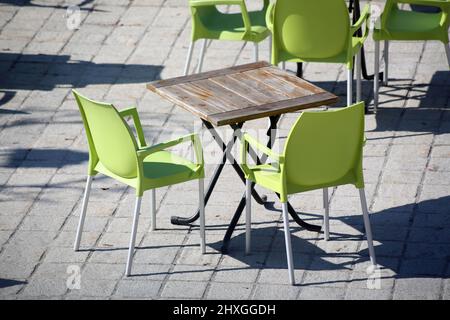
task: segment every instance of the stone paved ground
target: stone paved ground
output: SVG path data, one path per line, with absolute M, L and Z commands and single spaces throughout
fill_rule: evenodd
M 390 85 L 381 89 L 379 114 L 366 116 L 367 140 L 364 163 L 366 187 L 381 273 L 381 290 L 367 290 L 368 259 L 357 193 L 353 187 L 340 187 L 331 196 L 332 240 L 325 244 L 320 233 L 308 232 L 292 224 L 297 286 L 288 286 L 279 203 L 264 208 L 254 204 L 254 253 L 244 256 L 242 224 L 234 235 L 228 255 L 221 255 L 218 250 L 227 224 L 244 188 L 228 165 L 207 208 L 207 255 L 200 256 L 198 246 L 198 229 L 170 225 L 169 216 L 176 214 L 187 216 L 195 209 L 197 193 L 195 183 L 157 190 L 158 231 L 149 233 L 149 200 L 145 198 L 138 233 L 138 245 L 132 277 L 124 278 L 124 270 L 134 196 L 132 191 L 107 178 L 98 178 L 94 183 L 80 252 L 74 253 L 72 249 L 87 165 L 87 147 L 78 110 L 69 89 L 76 88 L 89 97 L 113 102 L 120 108 L 137 103 L 148 141 L 155 142 L 167 139 L 175 129 L 193 130 L 194 117 L 145 90 L 145 82 L 180 75 L 189 43 L 190 19 L 185 0 L 115 0 L 81 1 L 81 28 L 75 32 L 66 28 L 65 7 L 77 1 L 2 1 L 0 8 L 0 296 L 4 299 L 53 298 L 60 299 L 89 298 L 112 299 L 132 298 L 245 299 L 450 299 L 450 293 L 450 89 L 450 77 L 442 44 L 433 42 L 392 43 Z M 252 61 L 252 48 L 241 43 L 212 42 L 207 51 L 205 69 L 214 69 Z M 339 65 L 307 64 L 304 78 L 340 95 L 345 95 L 345 70 Z M 310 222 L 320 224 L 322 216 L 320 191 L 292 197 L 292 202 Z M 70 266 L 81 267 L 81 289 L 67 289 L 68 270 Z M 298 114 L 291 114 L 281 118 L 280 143 Z M 364 100 L 372 104 L 371 82 L 363 82 Z M 368 69 L 372 70 L 373 42 L 367 42 Z M 246 128 L 264 128 L 266 121 L 253 121 Z M 268 42 L 263 42 L 261 58 L 268 59 Z

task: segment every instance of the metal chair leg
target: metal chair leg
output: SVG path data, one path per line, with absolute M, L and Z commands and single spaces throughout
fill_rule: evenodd
M 189 46 L 188 53 L 186 61 L 184 70 L 184 74 L 185 76 L 188 75 L 190 67 L 190 65 L 192 58 L 192 54 L 194 49 L 195 43 L 196 42 L 192 41 Z
M 259 48 L 258 43 L 254 42 L 254 59 L 256 63 L 259 59 Z
M 324 210 L 325 208 L 324 215 L 324 240 L 327 241 L 329 240 L 329 203 L 328 192 L 328 188 L 323 188 L 323 194 Z
M 383 54 L 384 60 L 384 68 L 383 79 L 383 83 L 384 85 L 388 85 L 388 73 L 389 55 L 389 42 L 390 41 L 386 40 L 384 42 L 384 56 Z
M 134 212 L 132 228 L 129 247 L 125 274 L 128 276 L 131 274 L 132 261 L 134 253 L 137 230 L 141 204 L 142 196 L 136 198 L 135 210 Z
M 206 254 L 206 247 L 205 226 L 205 213 L 204 192 L 204 179 L 199 179 L 199 199 L 200 219 L 200 230 L 201 250 L 202 254 Z
M 449 69 L 450 67 L 450 45 L 449 43 L 444 45 L 445 46 L 445 50 L 447 58 Z
M 156 229 L 156 189 L 152 189 L 151 192 L 151 231 L 155 231 Z
M 379 99 L 379 63 L 380 45 L 379 41 L 375 41 L 375 51 L 374 72 L 374 90 L 374 94 L 373 92 L 374 98 L 374 112 L 376 113 L 378 107 Z
M 353 78 L 352 69 L 348 68 L 347 71 L 347 106 L 350 106 L 352 103 L 352 98 L 353 90 L 352 92 L 353 82 Z
M 284 230 L 287 260 L 290 284 L 294 285 L 295 283 L 294 273 L 293 256 L 292 252 L 291 239 L 289 225 L 289 215 L 288 211 L 287 202 L 283 203 L 282 204 L 283 218 Z
M 89 175 L 88 174 L 82 205 L 80 216 L 75 239 L 74 248 L 75 251 L 78 251 L 79 249 L 84 222 L 87 209 L 87 206 L 91 189 L 92 182 L 93 180 L 93 176 Z
M 245 242 L 245 252 L 247 255 L 250 254 L 251 250 L 251 197 L 251 187 L 252 183 L 251 181 L 247 179 L 246 182 L 246 202 L 245 207 L 246 205 L 245 235 L 246 235 Z
M 357 53 L 356 57 L 356 61 L 355 62 L 356 66 L 355 70 L 356 74 L 356 102 L 360 102 L 361 100 L 362 91 L 361 84 L 361 50 Z
M 200 73 L 202 69 L 203 62 L 205 53 L 206 51 L 207 43 L 207 39 L 204 39 L 202 45 L 201 49 L 200 54 L 199 60 L 197 68 L 197 73 Z
M 272 40 L 273 42 L 272 38 L 272 35 L 270 35 L 269 38 L 269 62 L 272 63 Z
M 376 260 L 374 248 L 371 228 L 369 214 L 365 195 L 365 191 L 362 187 L 359 191 L 361 203 L 361 205 L 363 213 L 364 224 L 366 235 L 368 246 L 370 258 L 372 265 L 376 266 Z

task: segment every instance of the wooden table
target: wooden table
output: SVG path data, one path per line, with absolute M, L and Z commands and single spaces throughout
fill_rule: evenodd
M 245 121 L 268 117 L 270 124 L 267 132 L 268 138 L 267 146 L 272 148 L 276 131 L 277 122 L 282 114 L 335 103 L 338 99 L 336 96 L 298 77 L 271 65 L 266 62 L 259 62 L 213 71 L 148 83 L 147 88 L 199 117 L 223 150 L 222 161 L 216 168 L 205 194 L 205 204 L 207 203 L 224 166 L 227 159 L 245 184 L 245 178 L 243 172 L 230 152 L 236 140 Z M 223 241 L 222 251 L 226 252 L 229 241 L 245 205 L 245 191 Z M 310 230 L 319 231 L 321 227 L 308 224 L 300 218 L 293 207 L 288 203 L 289 212 L 295 221 L 300 225 Z M 226 144 L 221 138 L 214 127 L 224 126 L 230 125 L 234 133 L 232 138 Z M 199 218 L 199 210 L 190 218 L 174 217 L 171 220 L 173 224 L 189 224 Z M 265 200 L 259 196 L 252 186 L 252 195 L 258 204 L 265 204 Z M 260 159 L 252 150 L 251 155 L 257 163 L 263 163 L 267 160 L 263 155 Z

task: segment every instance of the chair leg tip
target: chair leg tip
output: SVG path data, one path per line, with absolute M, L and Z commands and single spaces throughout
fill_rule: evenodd
M 125 272 L 125 276 L 128 277 L 131 275 L 131 266 L 127 265 L 126 268 Z
M 289 272 L 289 282 L 291 285 L 295 285 L 295 277 L 294 270 L 290 271 Z

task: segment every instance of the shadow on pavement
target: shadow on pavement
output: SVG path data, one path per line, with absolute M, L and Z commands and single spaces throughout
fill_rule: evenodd
M 5 63 L 15 61 L 6 72 L 4 77 L 0 78 L 0 87 L 5 94 L 0 101 L 4 103 L 2 100 L 11 100 L 11 96 L 15 90 L 36 90 L 49 91 L 57 87 L 81 88 L 89 85 L 104 84 L 145 83 L 160 79 L 160 74 L 164 66 L 156 65 L 145 65 L 113 63 L 95 63 L 90 61 L 76 60 L 72 60 L 70 55 L 25 54 L 0 52 L 0 63 Z
M 450 234 L 447 230 L 450 226 L 450 196 L 438 198 L 391 208 L 371 213 L 372 228 L 378 265 L 384 270 L 390 270 L 395 273 L 394 278 L 411 278 L 424 277 L 449 278 L 446 268 L 450 253 L 448 245 L 450 241 Z M 362 214 L 333 218 L 333 208 L 330 212 L 330 219 L 338 220 L 354 228 L 359 235 L 333 232 L 333 222 L 330 227 L 330 249 L 333 242 L 346 241 L 362 241 L 362 248 L 354 251 L 346 249 L 341 252 L 329 250 L 325 251 L 316 244 L 323 241 L 323 233 L 318 233 L 307 240 L 292 234 L 291 238 L 294 254 L 295 268 L 309 270 L 335 270 L 350 269 L 356 264 L 364 263 L 368 265 L 369 257 L 365 237 Z M 228 255 L 253 268 L 274 268 L 287 269 L 284 241 L 284 232 L 282 228 L 268 227 L 252 229 L 252 244 L 254 248 L 252 255 L 246 256 L 244 252 L 245 248 L 245 233 L 241 233 L 231 239 Z M 216 250 L 221 251 L 222 241 L 207 244 Z M 291 234 L 302 229 L 291 221 Z M 328 258 L 344 258 L 342 263 L 331 263 Z M 322 219 L 321 215 L 309 214 L 316 217 L 316 223 Z M 261 256 L 260 252 L 265 252 L 268 256 Z M 314 244 L 316 240 L 320 242 Z
M 36 3 L 32 0 L 2 0 L 3 5 L 4 4 L 13 5 L 24 7 L 50 8 L 57 9 L 67 9 L 67 7 L 71 4 L 63 5 L 56 5 L 48 4 Z M 76 5 L 81 8 L 79 9 L 81 10 L 94 11 L 98 11 L 90 8 L 85 8 L 83 7 L 94 2 L 94 0 L 83 0 L 79 2 L 81 3 L 72 3 L 72 5 Z
M 14 286 L 22 284 L 26 284 L 28 282 L 24 281 L 13 280 L 11 279 L 6 279 L 0 278 L 0 289 L 3 288 Z

